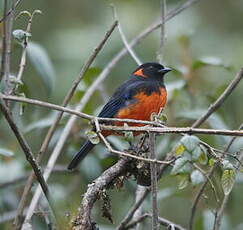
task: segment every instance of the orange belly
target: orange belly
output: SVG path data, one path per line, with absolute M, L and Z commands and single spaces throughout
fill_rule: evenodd
M 128 107 L 118 110 L 120 111 L 116 114 L 115 118 L 124 119 L 128 119 L 145 120 L 149 121 L 151 118 L 151 114 L 154 113 L 159 113 L 160 109 L 164 107 L 166 103 L 167 98 L 167 94 L 165 89 L 161 87 L 160 93 L 155 92 L 149 95 L 146 95 L 146 94 L 142 92 L 133 97 L 138 100 L 137 101 L 137 102 L 128 106 Z M 130 123 L 127 124 L 130 126 L 144 126 L 144 124 Z M 115 124 L 113 125 L 119 126 L 123 126 L 125 122 L 115 122 Z M 105 136 L 109 136 L 112 132 L 108 131 L 103 131 Z

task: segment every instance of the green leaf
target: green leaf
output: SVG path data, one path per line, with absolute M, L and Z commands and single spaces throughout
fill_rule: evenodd
M 191 181 L 194 186 L 202 183 L 205 181 L 205 178 L 203 174 L 198 170 L 194 170 L 191 174 L 190 176 L 191 180 Z
M 209 165 L 210 167 L 214 166 L 215 162 L 216 161 L 212 158 L 210 158 L 209 161 Z
M 189 183 L 189 175 L 179 175 L 177 176 L 179 180 L 178 189 L 182 190 L 183 189 L 187 187 Z
M 87 131 L 86 134 L 89 140 L 92 144 L 98 144 L 100 141 L 99 137 L 94 131 L 90 130 L 91 131 Z
M 181 144 L 180 144 L 176 146 L 175 150 L 175 154 L 178 156 L 182 154 L 185 150 L 185 147 Z
M 191 152 L 198 146 L 199 142 L 199 138 L 195 137 L 197 136 L 185 135 L 180 141 L 189 152 Z
M 0 148 L 0 155 L 7 157 L 10 157 L 14 155 L 14 152 L 8 149 L 2 148 Z
M 183 157 L 180 158 L 176 160 L 171 172 L 172 175 L 183 174 L 187 174 L 191 172 L 192 171 L 192 167 L 188 160 L 189 159 L 187 159 Z
M 160 120 L 164 123 L 166 123 L 168 119 L 166 115 L 167 114 L 162 114 L 164 113 L 160 114 L 159 118 L 158 116 L 159 120 Z
M 235 171 L 231 169 L 226 169 L 225 171 L 224 169 L 221 179 L 221 184 L 225 195 L 228 195 L 231 191 L 233 187 L 235 180 Z
M 29 42 L 27 48 L 27 54 L 31 62 L 35 68 L 42 80 L 49 94 L 50 93 L 51 93 L 53 89 L 54 85 L 55 74 L 53 66 L 49 57 L 46 51 L 41 45 L 34 42 Z

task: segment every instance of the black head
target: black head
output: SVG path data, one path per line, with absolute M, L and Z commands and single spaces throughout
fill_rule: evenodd
M 138 76 L 144 78 L 154 78 L 160 80 L 162 80 L 165 73 L 170 72 L 172 69 L 165 67 L 162 65 L 158 63 L 152 62 L 149 63 L 145 63 L 139 66 L 133 73 L 133 75 Z

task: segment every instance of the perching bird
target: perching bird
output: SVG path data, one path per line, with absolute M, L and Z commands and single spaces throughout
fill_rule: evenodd
M 167 95 L 166 89 L 164 83 L 164 75 L 172 69 L 167 68 L 157 63 L 152 62 L 143 64 L 136 69 L 131 75 L 129 79 L 124 82 L 120 87 L 118 87 L 114 94 L 103 108 L 98 117 L 107 118 L 133 119 L 140 120 L 144 120 L 149 121 L 152 113 L 158 113 L 160 109 L 164 107 L 166 103 Z M 68 169 L 71 170 L 75 168 L 85 157 L 91 150 L 95 146 L 88 139 L 83 145 L 79 151 L 74 157 L 68 166 Z M 102 131 L 103 136 L 108 136 L 112 134 L 112 131 Z M 113 122 L 112 125 L 121 126 L 123 125 L 123 122 Z M 130 126 L 144 126 L 144 124 L 131 123 Z

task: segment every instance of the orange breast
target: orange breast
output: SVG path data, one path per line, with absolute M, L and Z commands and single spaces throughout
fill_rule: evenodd
M 162 89 L 161 87 L 160 92 L 161 93 L 155 92 L 149 95 L 144 94 L 146 93 L 141 92 L 134 96 L 137 100 L 136 104 L 132 104 L 129 106 L 120 110 L 116 116 L 116 118 L 127 119 L 146 120 L 150 120 L 151 114 L 154 113 L 158 113 L 160 110 L 160 108 L 164 107 L 166 103 L 167 95 L 166 91 L 163 87 Z M 132 123 L 128 125 L 135 126 L 143 126 L 143 124 L 138 124 Z M 120 125 L 119 126 L 123 125 L 123 122 L 116 122 L 115 126 L 116 125 Z

